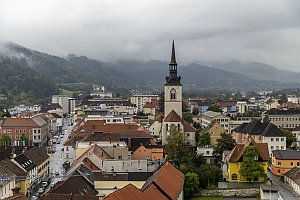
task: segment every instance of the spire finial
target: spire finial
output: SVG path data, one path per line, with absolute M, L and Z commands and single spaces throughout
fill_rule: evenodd
M 174 38 L 173 40 L 172 47 L 172 51 L 170 64 L 178 64 L 176 62 L 175 51 Z

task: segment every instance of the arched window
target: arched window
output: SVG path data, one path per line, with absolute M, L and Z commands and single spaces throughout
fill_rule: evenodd
M 176 90 L 175 89 L 171 89 L 170 94 L 171 101 L 172 100 L 176 100 Z
M 166 124 L 166 131 L 168 131 L 168 124 Z
M 180 131 L 180 124 L 177 125 L 178 131 Z

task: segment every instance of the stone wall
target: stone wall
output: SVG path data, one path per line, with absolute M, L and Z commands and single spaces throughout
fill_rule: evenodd
M 231 197 L 255 197 L 259 196 L 259 188 L 247 188 L 245 189 L 226 189 L 208 190 L 201 190 L 199 194 L 196 196 L 214 196 Z

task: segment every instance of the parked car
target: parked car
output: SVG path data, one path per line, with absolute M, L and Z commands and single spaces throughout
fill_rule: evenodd
M 42 186 L 44 187 L 48 186 L 49 183 L 50 185 L 51 179 L 49 178 L 45 178 L 42 182 Z
M 55 171 L 55 175 L 58 176 L 60 175 L 60 173 L 57 169 L 57 171 Z
M 30 199 L 31 200 L 37 200 L 38 198 L 38 196 L 34 195 L 32 195 Z
M 44 193 L 44 187 L 42 187 L 38 189 L 38 193 L 40 193 L 40 194 Z
M 61 151 L 64 151 L 64 148 L 62 148 Z

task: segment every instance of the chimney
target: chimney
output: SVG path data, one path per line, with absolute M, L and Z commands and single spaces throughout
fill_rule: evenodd
M 23 149 L 22 153 L 24 154 L 27 150 L 27 146 L 26 145 Z
M 14 147 L 13 148 L 11 154 L 12 158 L 15 158 L 16 156 L 16 151 Z

